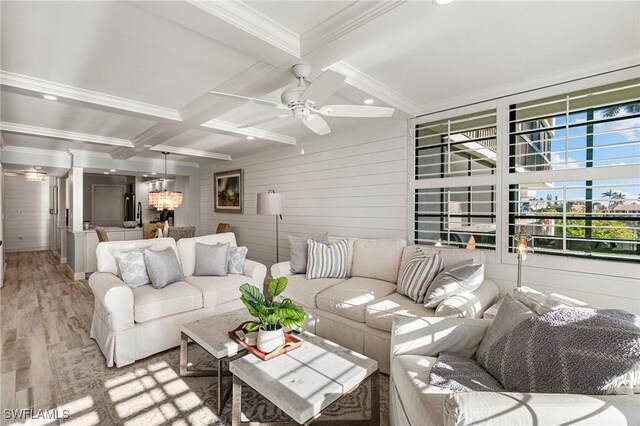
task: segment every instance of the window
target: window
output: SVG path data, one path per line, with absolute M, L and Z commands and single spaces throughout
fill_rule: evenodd
M 512 237 L 523 225 L 531 235 L 533 249 L 541 253 L 640 261 L 639 226 L 640 180 L 638 170 L 640 162 L 640 78 L 560 96 L 509 105 L 509 180 L 518 182 L 510 185 L 510 206 L 509 233 Z
M 416 243 L 490 249 L 495 248 L 496 223 L 495 206 L 495 174 L 497 159 L 496 110 L 490 110 L 477 113 L 420 124 L 415 126 L 415 171 L 414 238 Z
M 531 245 L 535 253 L 631 262 L 640 262 L 640 78 L 626 79 L 595 87 L 586 80 L 511 96 L 480 104 L 413 119 L 414 139 L 410 184 L 412 198 L 414 243 L 484 249 L 499 249 L 505 262 L 510 262 L 514 235 L 523 226 L 532 237 Z M 590 79 L 611 82 L 611 75 Z M 625 71 L 617 75 L 635 75 Z

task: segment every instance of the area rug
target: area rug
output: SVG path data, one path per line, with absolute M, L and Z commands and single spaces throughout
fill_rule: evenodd
M 72 350 L 55 357 L 55 367 L 62 395 L 62 402 L 56 407 L 60 413 L 68 413 L 68 418 L 61 422 L 82 425 L 194 425 L 231 425 L 231 401 L 229 400 L 220 416 L 216 415 L 217 390 L 215 377 L 179 377 L 179 348 L 160 353 L 122 368 L 107 368 L 103 357 L 96 344 L 89 347 Z M 355 391 L 341 399 L 323 413 L 322 420 L 347 420 L 369 418 L 371 408 L 369 383 L 365 382 Z M 244 420 L 269 422 L 276 421 L 291 421 L 287 415 L 252 389 L 245 385 L 243 389 L 242 409 Z M 202 369 L 215 368 L 215 359 L 193 343 L 189 348 L 189 359 L 193 364 L 192 368 Z M 388 377 L 381 374 L 380 387 L 380 407 L 382 425 L 388 425 Z

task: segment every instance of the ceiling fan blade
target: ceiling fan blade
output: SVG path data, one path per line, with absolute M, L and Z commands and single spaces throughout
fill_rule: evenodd
M 327 116 L 344 117 L 353 117 L 374 118 L 391 117 L 395 111 L 394 108 L 374 106 L 354 105 L 326 105 L 319 109 L 320 114 Z
M 254 127 L 261 124 L 272 122 L 279 119 L 284 118 L 290 117 L 292 113 L 283 113 L 285 114 L 281 114 L 273 116 L 272 116 L 240 125 L 239 128 L 245 128 Z
M 287 109 L 287 106 L 280 103 L 256 98 L 248 97 L 234 94 L 212 91 L 207 92 L 213 95 L 224 97 L 241 101 L 245 101 L 251 103 L 275 107 L 281 109 Z
M 330 133 L 331 131 L 328 125 L 324 119 L 318 115 L 312 115 L 307 118 L 301 121 L 311 130 L 315 133 L 319 135 L 324 135 Z
M 344 81 L 346 77 L 340 74 L 330 70 L 327 70 L 315 79 L 306 89 L 301 95 L 300 99 L 312 101 L 316 105 L 322 103 L 335 93 L 340 86 Z

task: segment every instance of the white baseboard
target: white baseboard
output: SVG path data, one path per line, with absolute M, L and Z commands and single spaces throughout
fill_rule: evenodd
M 66 268 L 66 270 L 67 276 L 75 281 L 81 280 L 86 278 L 86 276 L 84 272 L 75 272 L 67 263 Z
M 67 257 L 61 257 L 60 259 L 60 263 L 63 264 L 67 264 Z

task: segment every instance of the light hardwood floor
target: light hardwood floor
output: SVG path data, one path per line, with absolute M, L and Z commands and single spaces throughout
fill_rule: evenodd
M 50 251 L 6 253 L 7 268 L 3 287 L 0 291 L 1 339 L 1 370 L 0 405 L 3 409 L 20 408 L 35 408 L 50 405 L 61 401 L 63 397 L 56 373 L 53 357 L 57 354 L 93 344 L 89 334 L 94 300 L 86 280 L 72 281 L 64 274 L 64 267 Z

